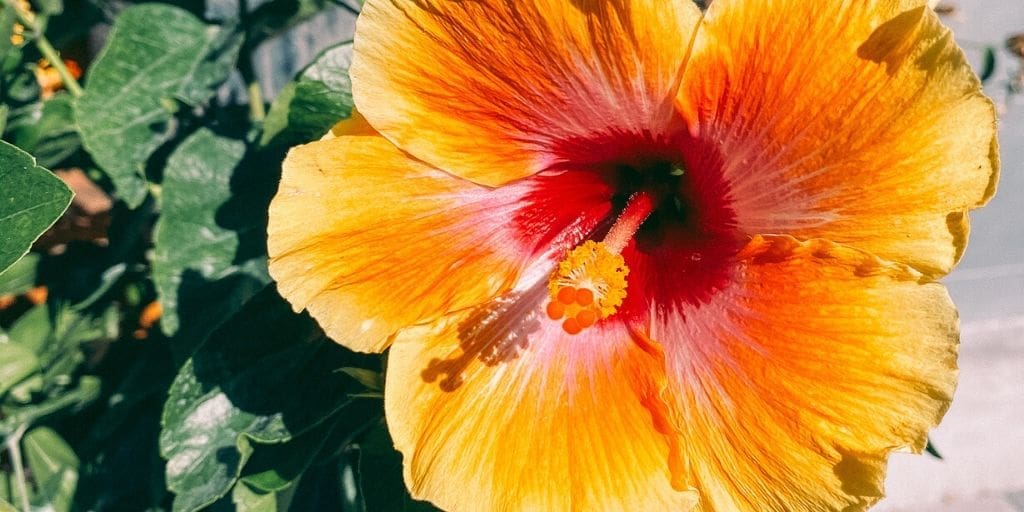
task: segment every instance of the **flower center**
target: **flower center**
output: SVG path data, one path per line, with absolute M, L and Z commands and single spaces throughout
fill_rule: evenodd
M 559 264 L 549 281 L 550 301 L 547 306 L 547 315 L 553 320 L 562 320 L 563 330 L 569 334 L 574 335 L 615 313 L 626 297 L 628 268 L 621 253 L 656 206 L 656 200 L 649 191 L 638 191 L 630 197 L 624 209 L 601 242 L 588 240 L 571 250 Z

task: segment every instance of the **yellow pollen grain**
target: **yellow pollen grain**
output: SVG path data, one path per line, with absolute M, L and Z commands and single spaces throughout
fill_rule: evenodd
M 616 312 L 626 296 L 628 268 L 622 256 L 609 250 L 604 243 L 588 240 L 570 251 L 564 260 L 559 263 L 549 282 L 549 290 L 552 301 L 557 301 L 559 292 L 565 288 L 587 289 L 593 292 L 593 300 L 600 318 L 606 318 Z

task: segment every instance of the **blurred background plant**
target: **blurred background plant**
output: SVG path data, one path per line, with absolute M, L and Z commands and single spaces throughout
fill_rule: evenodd
M 381 358 L 354 354 L 327 340 L 309 317 L 294 313 L 276 292 L 266 272 L 265 230 L 267 205 L 276 188 L 280 163 L 289 146 L 318 138 L 353 108 L 348 77 L 354 19 L 362 3 L 357 0 L 181 0 L 146 4 L 115 0 L 4 0 L 0 20 L 0 356 L 0 512 L 8 510 L 294 510 L 409 511 L 434 509 L 409 497 L 402 483 L 400 456 L 394 451 L 382 422 Z M 1024 86 L 1024 35 L 1004 41 L 963 42 L 982 78 L 1006 93 L 997 99 L 1003 110 L 1012 109 Z M 961 15 L 951 3 L 935 8 L 949 19 Z

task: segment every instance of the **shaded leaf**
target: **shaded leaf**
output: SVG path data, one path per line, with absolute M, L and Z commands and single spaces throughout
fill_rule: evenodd
M 344 461 L 341 475 L 350 477 L 350 485 L 354 486 L 354 493 L 346 493 L 352 497 L 346 508 L 363 512 L 386 511 L 403 512 L 438 512 L 436 508 L 426 502 L 415 500 L 409 495 L 404 483 L 402 471 L 402 456 L 395 448 L 386 427 L 382 421 L 365 436 Z
M 106 47 L 91 68 L 84 94 L 77 102 L 75 113 L 83 144 L 96 162 L 105 170 L 117 189 L 118 196 L 133 208 L 141 204 L 146 194 L 145 164 L 154 151 L 172 136 L 170 124 L 175 108 L 175 100 L 194 106 L 206 101 L 227 77 L 235 62 L 241 42 L 240 36 L 234 31 L 205 24 L 186 11 L 166 4 L 142 4 L 125 9 L 116 20 Z
M 353 108 L 350 79 L 348 72 L 352 57 L 352 42 L 346 42 L 326 50 L 315 59 L 313 63 L 302 72 L 297 80 L 286 87 L 272 104 L 265 122 L 261 145 L 288 145 L 310 141 L 321 137 L 337 122 L 350 116 Z
M 54 167 L 77 151 L 80 146 L 80 141 L 74 125 L 73 105 L 72 96 L 62 91 L 49 100 L 28 105 L 12 113 L 12 118 L 8 125 L 9 135 L 14 144 L 35 156 L 42 167 Z
M 261 492 L 275 492 L 285 489 L 295 482 L 312 462 L 314 458 L 321 450 L 336 425 L 330 423 L 326 423 L 288 442 L 276 444 L 255 444 L 255 453 L 250 463 L 246 467 L 242 482 Z
M 167 495 L 163 474 L 164 462 L 159 454 L 158 443 L 160 414 L 173 371 L 169 349 L 156 343 L 147 343 L 140 347 L 134 343 L 124 356 L 134 364 L 129 373 L 106 400 L 107 409 L 93 424 L 86 442 L 76 445 L 83 460 L 79 487 L 76 497 L 76 510 L 104 512 L 166 510 L 163 504 Z M 103 383 L 110 385 L 109 377 Z
M 336 0 L 272 0 L 261 4 L 248 15 L 249 23 L 246 28 L 251 41 L 256 43 L 282 33 L 295 26 L 311 18 L 332 5 Z M 207 13 L 216 16 L 229 16 L 238 11 L 237 4 L 240 0 L 219 0 L 207 2 Z
M 44 168 L 38 166 L 30 155 L 5 142 L 0 141 L 0 234 L 0 274 L 27 253 L 32 243 L 59 218 L 71 202 L 72 194 L 66 185 Z
M 246 151 L 244 142 L 217 135 L 205 128 L 186 139 L 169 158 L 162 189 L 163 213 L 156 227 L 153 278 L 163 310 L 162 329 L 169 337 L 183 327 L 182 336 L 199 342 L 214 327 L 239 309 L 241 305 L 269 282 L 263 245 L 264 216 L 252 214 L 265 208 L 260 195 L 252 199 L 232 189 L 232 178 Z M 247 215 L 229 219 L 225 209 L 242 209 Z M 261 242 L 256 247 L 245 247 L 246 240 Z M 185 314 L 190 321 L 182 326 L 179 318 Z
M 162 420 L 161 453 L 167 460 L 166 476 L 169 488 L 177 494 L 173 509 L 180 511 L 201 509 L 227 494 L 252 452 L 250 440 L 265 443 L 286 442 L 312 429 L 350 403 L 351 380 L 334 372 L 335 368 L 352 365 L 363 359 L 322 338 L 318 328 L 308 317 L 295 315 L 271 287 L 252 300 L 234 317 L 214 331 L 207 342 L 182 367 L 170 389 Z
M 254 444 L 254 454 L 244 471 L 240 481 L 250 485 L 254 489 L 265 492 L 281 491 L 294 485 L 311 464 L 318 458 L 324 459 L 333 457 L 338 450 L 351 443 L 354 438 L 379 422 L 383 411 L 379 403 L 375 403 L 365 400 L 358 400 L 351 403 L 317 427 L 285 443 L 271 444 Z

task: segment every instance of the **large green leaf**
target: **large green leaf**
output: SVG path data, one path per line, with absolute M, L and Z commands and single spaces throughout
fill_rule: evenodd
M 197 105 L 207 100 L 233 69 L 242 40 L 235 31 L 205 24 L 186 11 L 166 4 L 143 4 L 125 9 L 116 20 L 106 47 L 90 70 L 84 94 L 76 103 L 76 118 L 84 146 L 110 177 L 117 189 L 117 195 L 133 208 L 142 203 L 146 193 L 145 164 L 154 151 L 172 136 L 170 121 L 179 101 L 189 105 Z
M 324 135 L 335 123 L 350 116 L 353 106 L 349 68 L 352 57 L 352 42 L 347 42 L 328 49 L 318 56 L 311 65 L 302 72 L 297 80 L 285 87 L 272 105 L 265 123 L 261 144 L 291 145 L 316 139 Z
M 250 185 L 254 181 L 247 176 L 240 180 L 236 171 L 245 154 L 245 143 L 218 135 L 204 128 L 185 140 L 169 158 L 162 189 L 162 215 L 156 228 L 153 264 L 153 278 L 163 308 L 162 329 L 168 335 L 179 333 L 192 345 L 196 345 L 214 327 L 239 309 L 242 304 L 269 282 L 262 239 L 265 229 L 265 195 L 239 184 Z M 182 325 L 180 317 L 190 320 Z
M 209 505 L 229 491 L 252 452 L 252 441 L 263 443 L 286 442 L 330 418 L 355 400 L 350 394 L 361 389 L 352 379 L 334 370 L 366 360 L 324 339 L 309 317 L 295 315 L 271 287 L 253 299 L 233 318 L 215 330 L 207 341 L 184 365 L 170 388 L 162 420 L 161 453 L 167 460 L 166 477 L 169 488 L 177 494 L 173 508 L 178 511 L 193 511 Z
M 0 141 L 0 274 L 27 252 L 34 241 L 60 217 L 70 204 L 73 194 L 64 183 L 47 170 L 38 166 L 30 155 L 5 142 Z

